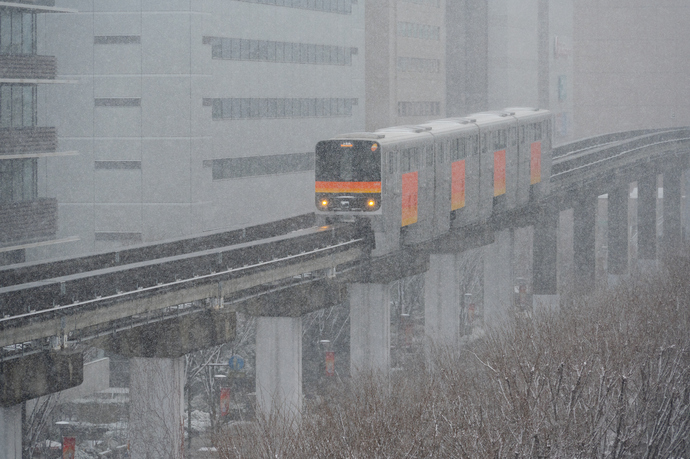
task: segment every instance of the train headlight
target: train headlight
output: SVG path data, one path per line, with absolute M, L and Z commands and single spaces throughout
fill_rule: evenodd
M 326 199 L 322 199 L 321 202 L 320 201 L 322 207 L 328 207 L 329 201 Z
M 370 208 L 374 208 L 376 205 L 376 201 L 373 199 L 369 199 L 367 202 L 367 206 Z

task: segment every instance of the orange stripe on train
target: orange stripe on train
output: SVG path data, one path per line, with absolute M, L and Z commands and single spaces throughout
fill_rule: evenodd
M 381 193 L 381 182 L 333 182 L 315 181 L 315 191 L 318 193 Z

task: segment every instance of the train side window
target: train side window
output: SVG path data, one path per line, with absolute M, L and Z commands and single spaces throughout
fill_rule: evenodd
M 433 147 L 429 146 L 427 146 L 426 148 L 425 146 L 426 156 L 426 166 L 429 167 L 433 167 L 434 163 L 434 152 Z
M 397 155 L 395 151 L 390 151 L 388 154 L 388 162 L 389 174 L 393 174 L 396 172 L 397 166 Z
M 411 155 L 410 149 L 404 149 L 406 150 L 402 150 L 400 158 L 400 169 L 402 173 L 405 173 L 409 171 L 410 163 L 410 153 Z
M 444 163 L 445 162 L 444 157 L 444 142 L 440 142 L 442 143 L 437 144 L 437 148 L 438 160 L 439 161 L 442 163 Z

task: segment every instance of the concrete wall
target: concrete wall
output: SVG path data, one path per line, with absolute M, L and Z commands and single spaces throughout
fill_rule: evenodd
M 491 110 L 511 106 L 538 106 L 538 5 L 538 0 L 493 0 L 488 2 L 488 25 L 489 29 L 488 46 L 489 60 L 488 105 Z
M 574 4 L 574 57 L 575 61 L 574 118 L 576 137 L 586 137 L 604 133 L 636 129 L 686 125 L 690 124 L 690 108 L 686 102 L 690 93 L 688 78 L 690 71 L 690 30 L 687 26 L 690 15 L 690 4 L 683 0 L 659 2 L 655 0 L 576 0 Z

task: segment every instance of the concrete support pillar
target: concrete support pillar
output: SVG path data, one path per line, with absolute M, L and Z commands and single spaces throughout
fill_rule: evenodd
M 0 459 L 22 459 L 22 409 L 21 404 L 8 407 L 0 407 Z
M 674 169 L 664 172 L 663 181 L 663 248 L 662 252 L 665 257 L 672 255 L 680 248 L 681 238 L 681 187 L 682 169 L 679 167 Z
M 183 455 L 183 438 L 184 428 L 183 423 L 184 401 L 184 358 L 131 358 L 130 363 L 130 390 L 129 429 L 130 457 L 134 459 L 181 459 Z
M 370 372 L 388 373 L 390 365 L 390 284 L 368 284 L 356 283 L 349 286 L 350 319 L 350 340 L 351 374 Z
M 690 169 L 686 169 L 683 172 L 682 184 L 683 182 L 682 202 L 681 206 L 682 206 L 681 216 L 682 220 L 682 229 L 681 229 L 684 243 L 690 241 Z
M 613 190 L 608 193 L 608 254 L 607 261 L 609 280 L 609 285 L 615 284 L 619 278 L 628 274 L 628 205 L 629 187 L 626 185 Z
M 512 268 L 512 233 L 509 229 L 495 233 L 495 242 L 484 248 L 484 292 L 483 296 L 484 304 L 484 322 L 486 326 L 496 325 L 506 320 L 512 305 L 512 299 L 514 286 Z
M 573 209 L 573 252 L 574 290 L 579 293 L 592 292 L 595 287 L 596 265 L 596 254 L 595 241 L 596 221 L 598 198 L 596 195 L 585 195 L 580 198 Z
M 533 249 L 533 306 L 535 310 L 558 308 L 560 300 L 558 293 L 557 276 L 558 230 L 559 212 L 550 208 L 539 220 L 538 224 L 534 227 Z
M 256 391 L 257 409 L 266 414 L 273 412 L 289 418 L 298 418 L 302 408 L 302 322 L 301 317 L 257 317 L 256 344 Z
M 656 227 L 657 215 L 657 210 L 656 206 L 658 191 L 656 174 L 651 174 L 638 180 L 637 219 L 637 239 L 638 267 L 645 269 L 656 266 L 657 252 L 657 232 Z
M 458 344 L 462 298 L 464 292 L 460 292 L 461 280 L 461 268 L 459 264 L 459 256 L 455 254 L 431 254 L 430 259 L 429 269 L 425 275 L 424 294 L 424 311 L 426 347 L 430 348 L 434 346 L 447 346 L 454 347 Z

